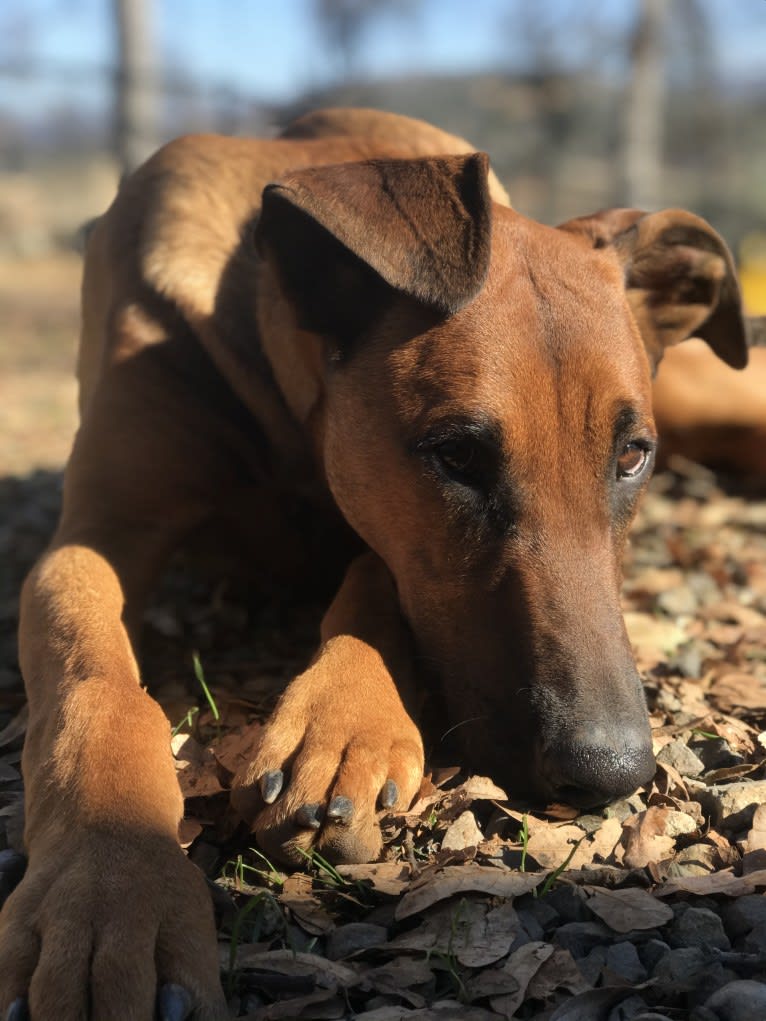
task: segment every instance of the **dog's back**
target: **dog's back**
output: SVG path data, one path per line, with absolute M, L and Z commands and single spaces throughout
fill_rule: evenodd
M 103 350 L 105 338 L 120 336 L 106 328 L 108 320 L 123 308 L 142 305 L 148 290 L 170 301 L 186 318 L 224 375 L 236 381 L 244 366 L 231 364 L 231 337 L 224 346 L 215 319 L 225 287 L 227 313 L 238 307 L 243 317 L 237 328 L 244 331 L 251 327 L 254 250 L 248 244 L 259 213 L 263 188 L 293 169 L 369 159 L 468 153 L 475 149 L 463 139 L 416 119 L 380 111 L 348 108 L 313 112 L 292 122 L 279 137 L 267 140 L 191 134 L 168 143 L 124 183 L 111 207 L 95 225 L 88 240 L 84 273 L 82 329 L 78 366 L 81 413 L 87 402 L 109 352 Z M 508 194 L 491 170 L 488 183 L 493 200 L 509 206 Z M 152 343 L 150 329 L 145 343 Z

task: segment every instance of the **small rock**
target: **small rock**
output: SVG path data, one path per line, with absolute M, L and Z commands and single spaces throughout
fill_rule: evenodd
M 693 817 L 684 812 L 672 810 L 667 811 L 664 821 L 664 835 L 673 838 L 693 832 L 698 829 L 698 823 Z
M 668 668 L 675 673 L 679 673 L 682 677 L 695 679 L 700 677 L 702 673 L 704 651 L 702 647 L 704 643 L 696 641 L 681 646 L 678 650 L 668 661 Z
M 734 980 L 712 994 L 705 1003 L 705 1007 L 714 1013 L 720 1021 L 762 1021 L 766 1015 L 766 984 L 751 980 Z
M 694 593 L 686 586 L 669 589 L 657 595 L 656 602 L 657 608 L 670 617 L 676 617 L 693 615 L 697 611 L 698 601 Z
M 727 741 L 722 738 L 701 738 L 689 741 L 689 747 L 703 763 L 706 771 L 723 768 L 740 764 L 745 761 L 743 756 L 732 751 Z
M 735 899 L 732 903 L 725 905 L 722 911 L 722 919 L 728 935 L 733 940 L 748 933 L 757 926 L 766 924 L 766 897 L 760 894 L 748 894 Z
M 647 972 L 652 973 L 659 960 L 665 957 L 670 951 L 669 945 L 665 942 L 656 938 L 647 941 L 647 943 L 638 950 L 639 957 Z
M 730 942 L 719 915 L 710 909 L 695 907 L 689 907 L 686 911 L 675 918 L 668 931 L 668 936 L 671 946 L 693 948 L 709 948 L 713 947 L 723 950 L 730 950 Z
M 604 813 L 604 818 L 617 818 L 621 823 L 631 816 L 639 813 L 645 811 L 646 807 L 639 795 L 633 794 L 627 798 L 621 799 L 612 803 L 605 808 Z
M 347 924 L 336 928 L 328 933 L 326 939 L 326 955 L 331 960 L 341 960 L 358 951 L 385 944 L 388 938 L 388 932 L 384 926 L 360 922 Z
M 599 945 L 594 947 L 587 955 L 577 961 L 577 966 L 584 978 L 591 986 L 595 987 L 599 981 L 606 962 L 607 947 Z
M 442 840 L 442 848 L 449 850 L 463 850 L 469 847 L 477 847 L 483 841 L 484 837 L 471 811 L 466 810 L 460 814 L 448 828 Z
M 719 1021 L 718 1016 L 704 1006 L 698 1005 L 694 1007 L 689 1015 L 689 1021 Z
M 545 901 L 558 915 L 562 922 L 583 922 L 593 919 L 590 911 L 586 906 L 584 893 L 577 887 L 569 885 L 557 885 L 546 896 Z
M 535 916 L 528 910 L 520 908 L 517 912 L 518 917 L 524 931 L 531 940 L 540 942 L 544 941 L 545 933 L 543 927 Z
M 668 877 L 682 877 L 696 875 L 705 875 L 716 869 L 718 850 L 710 844 L 693 844 L 680 851 L 668 867 Z
M 548 932 L 562 920 L 551 902 L 551 895 L 541 898 L 534 898 L 528 895 L 514 901 L 514 905 L 525 929 L 532 935 L 527 926 L 525 918 L 532 926 L 533 922 L 539 925 L 544 932 Z
M 569 922 L 559 927 L 554 934 L 553 942 L 564 949 L 568 950 L 576 960 L 585 957 L 596 946 L 607 943 L 611 937 L 611 933 L 608 927 L 598 922 L 586 921 L 584 922 Z
M 698 946 L 670 949 L 663 957 L 659 959 L 652 972 L 652 977 L 662 984 L 669 984 L 679 990 L 688 990 L 693 989 L 706 966 L 706 959 L 704 953 Z
M 637 995 L 632 995 L 613 1007 L 608 1016 L 607 1021 L 634 1021 L 636 1016 L 646 1011 L 647 1005 L 646 1001 Z
M 747 953 L 762 954 L 766 945 L 766 922 L 758 922 L 744 938 L 742 945 L 742 950 Z
M 759 804 L 766 802 L 766 780 L 754 780 L 723 785 L 716 785 L 698 791 L 697 796 L 705 812 L 710 815 L 712 824 L 715 828 L 733 831 L 750 828 L 755 810 Z
M 646 1011 L 633 1016 L 632 1021 L 669 1021 L 667 1015 L 657 1013 L 653 1011 Z
M 695 777 L 701 774 L 705 768 L 704 764 L 693 751 L 689 748 L 687 744 L 679 740 L 673 740 L 664 746 L 657 755 L 657 761 L 675 768 L 682 776 Z
M 606 968 L 615 976 L 632 985 L 644 981 L 647 977 L 647 972 L 641 961 L 636 947 L 631 942 L 620 942 L 608 947 L 606 955 Z M 606 981 L 605 984 L 610 985 L 612 982 Z

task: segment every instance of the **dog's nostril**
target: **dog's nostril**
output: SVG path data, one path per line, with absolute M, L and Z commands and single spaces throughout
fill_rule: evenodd
M 641 742 L 635 745 L 616 749 L 601 745 L 581 744 L 571 744 L 550 750 L 545 758 L 544 771 L 557 799 L 581 808 L 595 807 L 630 794 L 653 777 L 655 769 L 655 761 L 650 744 Z

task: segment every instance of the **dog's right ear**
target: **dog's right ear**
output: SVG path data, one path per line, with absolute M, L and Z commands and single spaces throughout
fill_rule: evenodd
M 483 152 L 468 155 L 409 159 L 373 160 L 297 170 L 264 190 L 262 213 L 256 231 L 256 242 L 263 257 L 274 260 L 281 282 L 298 314 L 300 327 L 331 337 L 344 346 L 355 339 L 389 299 L 392 290 L 408 296 L 438 315 L 451 315 L 472 300 L 482 288 L 489 267 L 491 208 L 487 182 L 488 158 Z

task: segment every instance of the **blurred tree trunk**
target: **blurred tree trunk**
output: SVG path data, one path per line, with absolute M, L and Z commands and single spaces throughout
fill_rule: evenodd
M 114 141 L 116 154 L 122 175 L 129 173 L 145 160 L 159 144 L 157 72 L 152 25 L 152 0 L 112 0 L 117 40 L 117 64 L 115 76 L 114 121 Z
M 662 202 L 663 131 L 665 104 L 665 48 L 668 6 L 668 0 L 639 0 L 639 10 L 630 42 L 630 68 L 625 108 L 622 162 L 624 200 L 626 205 L 651 210 Z

